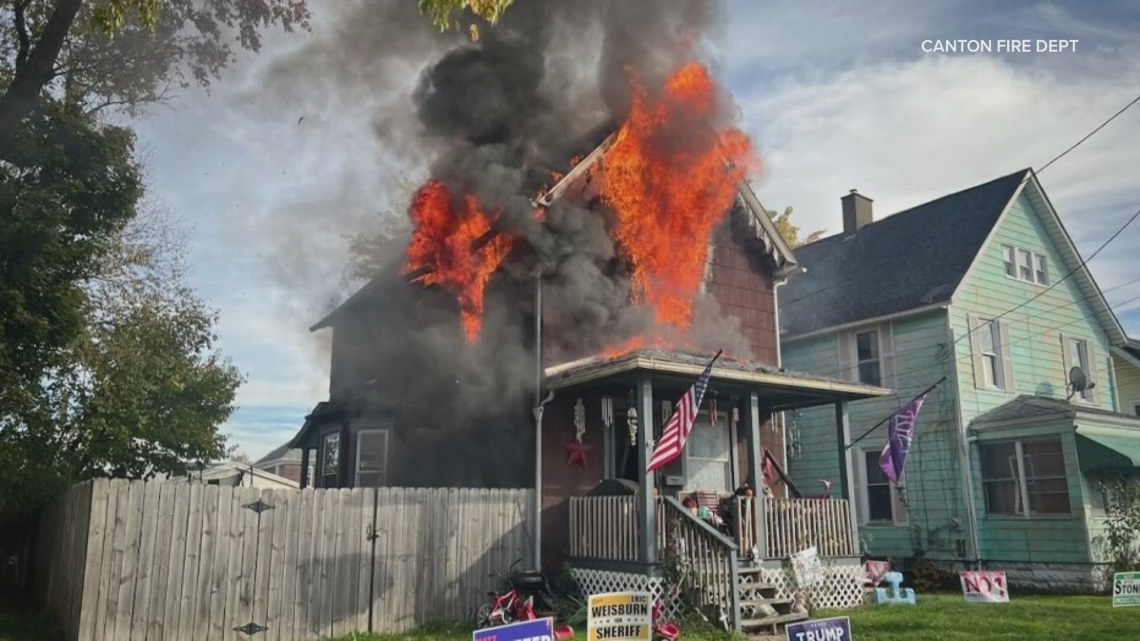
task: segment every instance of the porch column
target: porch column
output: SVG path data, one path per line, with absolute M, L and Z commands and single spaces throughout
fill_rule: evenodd
M 646 471 L 652 452 L 649 442 L 654 433 L 654 405 L 651 373 L 643 372 L 638 379 L 637 396 L 638 430 L 639 502 L 638 519 L 640 537 L 639 544 L 639 558 L 642 563 L 657 563 L 656 500 L 654 493 L 655 485 L 654 481 L 656 473 L 647 474 Z
M 310 481 L 309 476 L 309 468 L 310 448 L 302 448 L 300 481 L 299 485 L 301 489 L 306 488 Z
M 751 391 L 746 398 L 746 407 L 744 408 L 748 466 L 748 476 L 751 480 L 754 496 L 752 515 L 758 559 L 766 558 L 767 554 L 766 543 L 766 499 L 760 487 L 763 483 L 762 469 L 763 465 L 763 452 L 761 444 L 761 426 L 758 395 L 757 391 Z
M 842 401 L 835 403 L 839 469 L 840 477 L 843 487 L 843 496 L 848 502 L 852 548 L 854 555 L 859 556 L 861 551 L 859 547 L 857 510 L 855 500 L 855 489 L 854 474 L 850 462 L 848 444 L 850 440 L 850 422 L 847 402 Z

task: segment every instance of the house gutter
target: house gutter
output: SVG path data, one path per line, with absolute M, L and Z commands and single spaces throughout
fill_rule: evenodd
M 970 547 L 973 558 L 969 561 L 975 569 L 981 569 L 980 560 L 980 550 L 978 540 L 976 507 L 974 501 L 974 488 L 970 453 L 972 439 L 967 438 L 962 411 L 958 365 L 956 355 L 954 334 L 951 322 L 950 308 L 947 307 L 945 316 L 948 342 L 951 347 L 949 356 L 953 381 L 955 412 L 960 453 L 959 465 L 963 480 L 964 505 L 966 509 L 966 519 L 970 537 Z

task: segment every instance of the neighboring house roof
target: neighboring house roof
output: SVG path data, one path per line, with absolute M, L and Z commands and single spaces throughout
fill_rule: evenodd
M 782 339 L 786 340 L 874 319 L 951 303 L 961 284 L 1011 204 L 1024 193 L 1036 211 L 1051 242 L 1063 259 L 1063 273 L 1068 275 L 1093 313 L 1093 319 L 1105 330 L 1110 344 L 1119 345 L 1126 341 L 1123 329 L 1081 258 L 1071 238 L 1031 169 L 1024 169 L 977 186 L 960 191 L 867 224 L 850 236 L 840 233 L 797 248 L 795 257 L 807 272 L 789 281 L 780 294 L 779 315 Z
M 256 477 L 275 483 L 290 487 L 299 487 L 298 483 L 287 478 L 253 467 L 248 464 L 235 461 L 226 461 L 207 468 L 201 472 L 200 477 L 202 481 L 218 480 L 228 478 L 240 474 L 252 474 Z M 168 482 L 186 482 L 186 477 L 171 477 Z M 199 479 L 199 475 L 194 475 L 195 480 Z
M 1140 341 L 1129 338 L 1121 346 L 1115 346 L 1111 348 L 1112 353 L 1132 365 L 1133 367 L 1140 368 Z
M 269 467 L 273 465 L 289 464 L 293 463 L 300 464 L 302 457 L 300 449 L 290 448 L 288 441 L 254 463 L 255 467 Z
M 779 316 L 782 336 L 791 337 L 949 301 L 1000 217 L 1025 177 L 1026 169 L 977 186 L 945 196 L 865 225 L 854 235 L 847 237 L 841 232 L 795 249 L 796 258 L 807 272 L 789 280 L 780 293 Z
M 971 421 L 970 426 L 975 429 L 997 425 L 1052 417 L 1074 419 L 1081 415 L 1117 418 L 1135 423 L 1140 427 L 1140 421 L 1137 417 L 1097 407 L 1074 404 L 1066 400 L 1043 396 L 1029 395 L 1021 395 L 1010 401 L 976 417 Z

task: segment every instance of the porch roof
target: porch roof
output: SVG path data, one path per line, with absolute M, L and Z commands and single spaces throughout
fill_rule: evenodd
M 1140 430 L 1093 430 L 1078 426 L 1077 433 L 1082 438 L 1078 440 L 1078 455 L 1081 468 L 1086 471 L 1097 472 L 1126 472 L 1135 468 L 1140 468 Z
M 760 388 L 766 404 L 784 409 L 791 409 L 841 401 L 850 401 L 889 395 L 893 390 L 854 382 L 825 378 L 739 360 L 723 355 L 711 369 L 711 383 L 741 388 Z M 585 385 L 600 385 L 611 382 L 632 382 L 633 375 L 640 371 L 652 372 L 665 378 L 684 380 L 690 384 L 701 375 L 711 355 L 675 350 L 644 348 L 612 357 L 595 356 L 547 367 L 545 387 L 553 390 Z

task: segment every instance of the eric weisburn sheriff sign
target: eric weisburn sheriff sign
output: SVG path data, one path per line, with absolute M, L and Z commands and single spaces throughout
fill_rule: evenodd
M 588 641 L 650 641 L 652 632 L 652 603 L 651 594 L 644 592 L 622 592 L 590 595 L 588 603 L 587 634 Z

